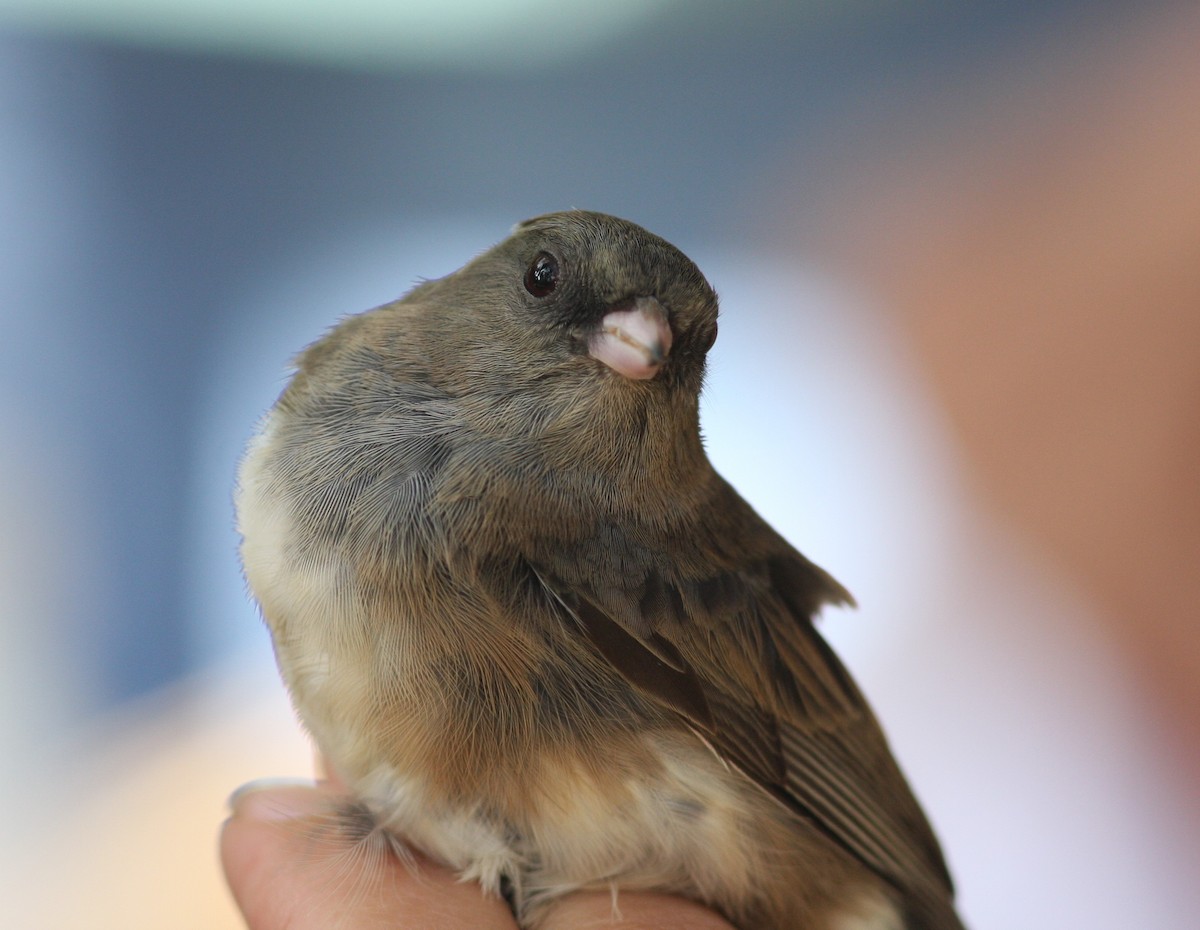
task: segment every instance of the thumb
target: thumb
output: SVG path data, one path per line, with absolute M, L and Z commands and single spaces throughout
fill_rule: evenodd
M 670 895 L 650 892 L 623 892 L 619 896 L 601 892 L 585 892 L 571 895 L 551 903 L 540 917 L 538 927 L 542 930 L 581 930 L 585 928 L 613 928 L 617 930 L 735 930 L 732 926 L 716 913 L 695 902 Z
M 413 928 L 512 930 L 515 926 L 503 900 L 485 897 L 477 884 L 459 882 L 450 870 L 421 859 L 403 864 L 380 839 L 348 828 L 347 798 L 331 786 L 254 782 L 238 790 L 231 799 L 232 816 L 225 822 L 220 839 L 220 854 L 227 881 L 250 930 L 315 930 L 335 926 L 345 930 Z

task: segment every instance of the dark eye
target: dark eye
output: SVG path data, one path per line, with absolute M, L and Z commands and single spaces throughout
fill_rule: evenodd
M 542 252 L 537 255 L 525 275 L 524 284 L 527 291 L 532 295 L 539 298 L 545 297 L 552 293 L 557 287 L 559 275 L 559 266 L 557 260 L 550 253 Z
M 717 338 L 718 330 L 717 322 L 714 322 L 710 331 L 706 337 L 702 341 L 702 351 L 707 352 L 711 349 Z

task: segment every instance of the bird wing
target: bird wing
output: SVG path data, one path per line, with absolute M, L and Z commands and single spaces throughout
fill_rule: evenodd
M 635 686 L 686 719 L 725 758 L 895 886 L 915 897 L 948 900 L 953 888 L 938 843 L 887 746 L 883 733 L 850 675 L 813 626 L 812 617 L 822 604 L 851 602 L 841 586 L 777 535 L 727 483 L 716 477 L 714 492 L 697 519 L 684 526 L 629 526 L 608 522 L 531 554 L 530 565 L 569 610 L 592 645 Z

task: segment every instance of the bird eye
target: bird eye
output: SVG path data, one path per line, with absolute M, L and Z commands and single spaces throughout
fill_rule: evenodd
M 545 297 L 552 293 L 557 287 L 559 275 L 559 266 L 557 260 L 550 253 L 542 252 L 536 256 L 526 273 L 524 283 L 526 289 L 532 296 L 540 298 Z

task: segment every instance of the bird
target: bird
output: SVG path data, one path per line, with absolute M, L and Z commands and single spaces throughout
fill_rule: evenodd
M 298 356 L 289 382 L 254 434 L 240 464 L 235 498 L 243 571 L 268 627 L 279 669 L 302 723 L 374 827 L 508 899 L 521 926 L 534 929 L 555 899 L 578 890 L 652 890 L 682 895 L 714 908 L 743 930 L 962 930 L 943 852 L 858 685 L 813 625 L 822 607 L 853 604 L 847 590 L 777 533 L 714 469 L 705 452 L 698 414 L 707 356 L 718 335 L 718 295 L 681 250 L 629 220 L 571 209 L 532 218 L 449 276 L 420 282 L 397 301 L 343 319 Z

